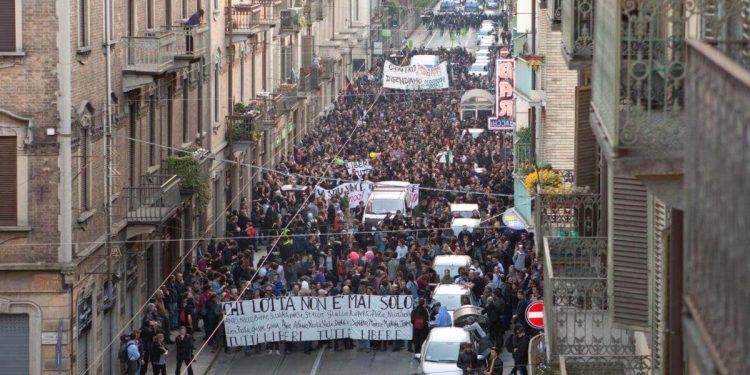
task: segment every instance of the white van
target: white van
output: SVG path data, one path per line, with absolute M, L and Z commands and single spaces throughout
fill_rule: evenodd
M 389 214 L 393 217 L 399 210 L 405 217 L 409 217 L 407 198 L 408 194 L 403 191 L 390 191 L 392 190 L 379 191 L 375 190 L 369 196 L 362 219 L 362 223 L 369 229 L 375 226 L 379 223 Z
M 479 208 L 478 204 L 470 204 L 463 203 L 459 204 L 450 204 L 451 217 L 455 217 L 459 216 L 463 218 L 472 218 L 474 211 L 479 212 Z
M 451 223 L 451 228 L 456 237 L 461 232 L 463 227 L 466 226 L 469 232 L 473 233 L 474 229 L 480 225 L 480 219 L 464 218 L 454 218 Z
M 416 55 L 411 58 L 410 65 L 422 65 L 426 67 L 435 67 L 440 64 L 440 60 L 438 56 L 434 55 Z
M 471 257 L 466 255 L 439 255 L 434 258 L 433 263 L 433 268 L 436 272 L 439 278 L 443 278 L 445 270 L 449 270 L 452 277 L 458 276 L 458 272 L 460 267 L 468 268 L 471 264 Z

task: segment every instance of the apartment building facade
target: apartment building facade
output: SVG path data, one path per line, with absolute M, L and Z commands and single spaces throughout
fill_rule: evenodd
M 3 0 L 0 12 L 0 142 L 3 192 L 0 207 L 0 248 L 5 256 L 0 263 L 0 358 L 5 359 L 4 373 L 119 373 L 118 335 L 140 327 L 141 310 L 168 274 L 181 271 L 203 239 L 224 233 L 224 214 L 252 191 L 251 183 L 261 177 L 257 170 L 240 163 L 275 167 L 343 87 L 346 77 L 351 77 L 356 48 L 367 43 L 367 23 L 350 20 L 369 20 L 369 2 L 343 7 L 331 0 L 220 2 L 216 0 L 157 1 L 149 0 L 113 0 L 104 3 L 85 0 L 31 3 L 20 0 Z M 111 139 L 111 163 L 107 163 L 106 140 Z M 201 22 L 185 23 L 203 9 Z
M 727 374 L 748 372 L 744 354 L 749 330 L 738 319 L 743 298 L 721 293 L 742 280 L 750 266 L 737 255 L 748 232 L 738 228 L 745 223 L 746 194 L 736 193 L 747 188 L 746 140 L 747 124 L 746 109 L 749 59 L 747 2 L 737 1 L 699 2 L 551 0 L 537 4 L 559 18 L 562 37 L 559 50 L 569 68 L 579 71 L 573 128 L 574 183 L 570 192 L 560 194 L 530 193 L 540 255 L 545 261 L 545 352 L 535 364 L 555 367 L 562 373 L 654 373 Z

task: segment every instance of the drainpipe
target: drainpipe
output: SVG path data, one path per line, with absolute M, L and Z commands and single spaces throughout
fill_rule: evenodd
M 60 176 L 58 188 L 59 211 L 58 222 L 58 229 L 60 233 L 60 246 L 58 252 L 58 261 L 62 263 L 72 263 L 72 166 L 71 143 L 71 38 L 71 0 L 60 0 L 55 3 L 58 22 L 57 42 L 58 50 L 57 76 L 58 82 L 58 96 L 57 101 L 59 124 L 58 134 L 59 150 L 58 165 L 60 172 Z

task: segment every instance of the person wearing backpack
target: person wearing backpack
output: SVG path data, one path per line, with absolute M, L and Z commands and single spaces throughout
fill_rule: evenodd
M 118 357 L 121 363 L 125 364 L 126 368 L 126 375 L 135 375 L 140 372 L 141 356 L 137 341 L 139 334 L 140 333 L 136 331 L 128 336 L 124 336 L 118 353 Z

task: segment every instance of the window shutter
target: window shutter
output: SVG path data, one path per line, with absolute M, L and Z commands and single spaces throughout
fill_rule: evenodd
M 614 176 L 614 182 L 612 188 L 612 263 L 613 321 L 626 327 L 641 329 L 649 326 L 649 264 L 647 227 L 648 229 L 647 192 L 645 186 L 638 180 L 632 177 L 620 176 Z
M 16 22 L 15 7 L 15 0 L 0 0 L 0 52 L 12 52 L 16 51 L 16 30 L 15 26 Z
M 576 114 L 575 125 L 576 129 L 575 146 L 575 184 L 582 187 L 587 186 L 595 190 L 597 178 L 596 173 L 597 156 L 596 155 L 596 140 L 590 125 L 590 112 L 591 90 L 591 86 L 578 86 L 576 89 Z
M 0 226 L 17 226 L 17 170 L 16 137 L 0 137 Z

